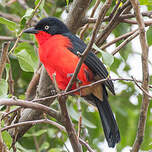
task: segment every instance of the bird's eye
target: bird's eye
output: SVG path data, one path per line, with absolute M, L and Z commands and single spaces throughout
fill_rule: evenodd
M 47 24 L 44 28 L 46 29 L 44 30 L 48 30 L 49 28 L 49 26 Z

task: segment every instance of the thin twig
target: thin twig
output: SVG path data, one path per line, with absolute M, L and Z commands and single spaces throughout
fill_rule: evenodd
M 100 47 L 101 49 L 102 50 L 103 50 L 113 44 L 121 40 L 125 39 L 136 32 L 138 29 L 137 29 L 135 30 L 134 30 L 125 34 L 122 35 L 109 42 L 105 44 Z
M 43 0 L 40 0 L 38 4 L 36 6 L 31 16 L 27 22 L 26 25 L 29 25 L 31 23 L 32 19 L 36 13 Z M 9 53 L 9 54 L 12 53 L 17 46 L 18 43 L 22 35 L 25 28 L 22 30 L 21 31 L 18 36 L 17 39 L 14 44 L 12 48 Z
M 121 21 L 125 23 L 132 24 L 138 24 L 138 22 L 133 20 L 126 19 L 122 19 L 122 21 L 120 18 Z M 149 21 L 144 21 L 144 23 L 147 27 L 148 26 L 152 25 L 152 20 L 147 20 Z
M 22 122 L 18 122 L 20 123 L 13 124 L 9 126 L 7 126 L 1 129 L 1 131 L 10 130 L 8 129 L 15 128 L 21 126 L 28 125 L 29 124 L 34 125 L 42 123 L 45 123 L 50 124 L 58 128 L 62 131 L 66 132 L 65 128 L 59 124 L 54 121 L 47 119 L 40 119 L 42 120 L 37 120 Z
M 0 17 L 3 17 L 7 19 L 18 23 L 19 21 L 20 23 L 20 17 L 16 15 L 5 13 L 0 11 Z
M 21 107 L 17 107 L 19 108 L 16 108 L 12 110 L 7 113 L 3 114 L 2 119 L 3 119 L 9 116 L 10 114 L 15 113 L 19 110 L 21 109 Z
M 140 37 L 140 42 L 142 50 L 142 69 L 143 75 L 142 88 L 148 93 L 149 93 L 148 88 L 149 79 L 148 64 L 148 46 L 146 37 L 145 26 L 143 18 L 140 12 L 140 9 L 138 0 L 130 0 L 131 3 L 134 9 L 134 10 L 136 17 L 137 22 L 139 27 L 140 32 L 139 39 Z M 149 103 L 149 96 L 143 91 L 142 105 L 141 108 L 140 118 L 139 120 L 137 133 L 136 137 L 132 150 L 132 152 L 138 152 L 142 143 L 144 135 L 145 128 L 147 116 L 147 114 Z
M 89 152 L 95 152 L 90 146 L 89 144 L 80 138 L 79 139 L 80 143 L 84 145 L 87 149 Z
M 125 46 L 127 43 L 128 45 L 128 41 L 129 42 L 137 36 L 139 35 L 139 31 L 136 31 L 135 33 L 130 36 L 117 47 L 115 49 L 112 53 L 112 55 L 115 55 L 118 51 L 119 53 L 119 50 Z
M 90 17 L 91 19 L 94 15 L 96 10 L 100 3 L 100 0 L 97 0 L 95 4 L 91 13 Z M 80 32 L 80 39 L 83 39 L 83 36 L 89 25 L 90 24 L 86 24 Z
M 140 86 L 135 78 L 132 77 L 132 78 L 134 81 L 137 87 L 142 91 L 148 96 L 150 96 L 148 97 L 152 99 L 152 97 L 147 91 L 143 89 L 144 88 Z
M 4 68 L 5 68 L 5 65 L 7 60 L 8 50 L 10 43 L 11 42 L 8 42 L 3 44 L 2 53 L 0 60 L 0 80 L 1 80 Z
M 5 41 L 16 41 L 17 38 L 16 37 L 4 36 L 0 35 L 0 40 Z M 26 42 L 31 44 L 35 44 L 34 43 L 33 41 L 20 39 L 19 42 Z
M 121 81 L 119 80 L 126 81 L 135 81 L 133 79 L 119 78 L 112 79 L 106 78 L 107 79 L 102 79 L 87 85 L 82 86 L 73 90 L 71 90 L 67 92 L 62 92 L 59 94 L 58 94 L 51 96 L 46 97 L 38 99 L 31 100 L 34 102 L 43 101 L 43 102 L 47 99 L 53 99 L 54 97 L 54 99 L 59 96 L 63 96 L 67 95 L 72 94 L 81 90 L 85 88 L 91 87 L 103 82 L 111 80 L 112 81 Z M 138 80 L 137 80 L 136 81 L 140 83 L 142 82 Z M 148 86 L 151 87 L 152 87 L 152 86 Z
M 126 16 L 124 19 L 123 16 L 124 15 L 120 16 L 119 15 L 118 20 L 121 22 L 131 24 L 138 24 L 137 21 L 129 19 L 126 19 Z M 88 23 L 95 23 L 97 19 L 95 18 L 90 18 L 86 19 Z M 150 26 L 152 24 L 152 20 L 146 20 L 148 21 L 144 21 L 144 23 L 146 26 Z M 103 22 L 104 22 L 110 19 L 108 18 L 104 19 Z

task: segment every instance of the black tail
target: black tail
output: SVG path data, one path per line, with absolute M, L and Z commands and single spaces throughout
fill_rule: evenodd
M 103 128 L 106 139 L 108 143 L 109 148 L 110 147 L 114 147 L 116 143 L 118 143 L 120 140 L 120 136 L 119 129 L 117 125 L 116 121 L 113 114 L 107 99 L 108 97 L 107 93 L 105 89 L 103 89 L 103 101 L 101 101 L 96 97 L 94 96 L 95 103 L 98 109 L 102 123 Z

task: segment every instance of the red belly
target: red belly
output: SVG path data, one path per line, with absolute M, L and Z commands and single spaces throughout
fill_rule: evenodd
M 55 35 L 53 36 L 52 36 L 46 41 L 39 43 L 39 54 L 41 62 L 43 63 L 51 79 L 53 80 L 53 74 L 56 73 L 56 79 L 58 86 L 61 90 L 65 90 L 71 78 L 69 75 L 73 73 L 74 73 L 76 67 L 79 60 L 79 58 L 67 48 L 72 47 L 72 45 L 69 39 L 68 38 L 61 35 Z M 78 79 L 83 83 L 79 85 L 86 85 L 90 83 L 90 81 L 88 81 L 93 79 L 93 74 L 85 64 L 82 64 L 80 71 L 78 75 Z M 76 84 L 75 83 L 72 87 L 72 89 L 75 89 L 76 88 Z M 37 38 L 39 42 L 39 38 L 37 34 Z

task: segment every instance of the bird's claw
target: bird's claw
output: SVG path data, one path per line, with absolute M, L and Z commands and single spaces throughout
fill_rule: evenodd
M 54 89 L 51 89 L 51 95 L 56 95 L 57 93 L 58 92 Z

